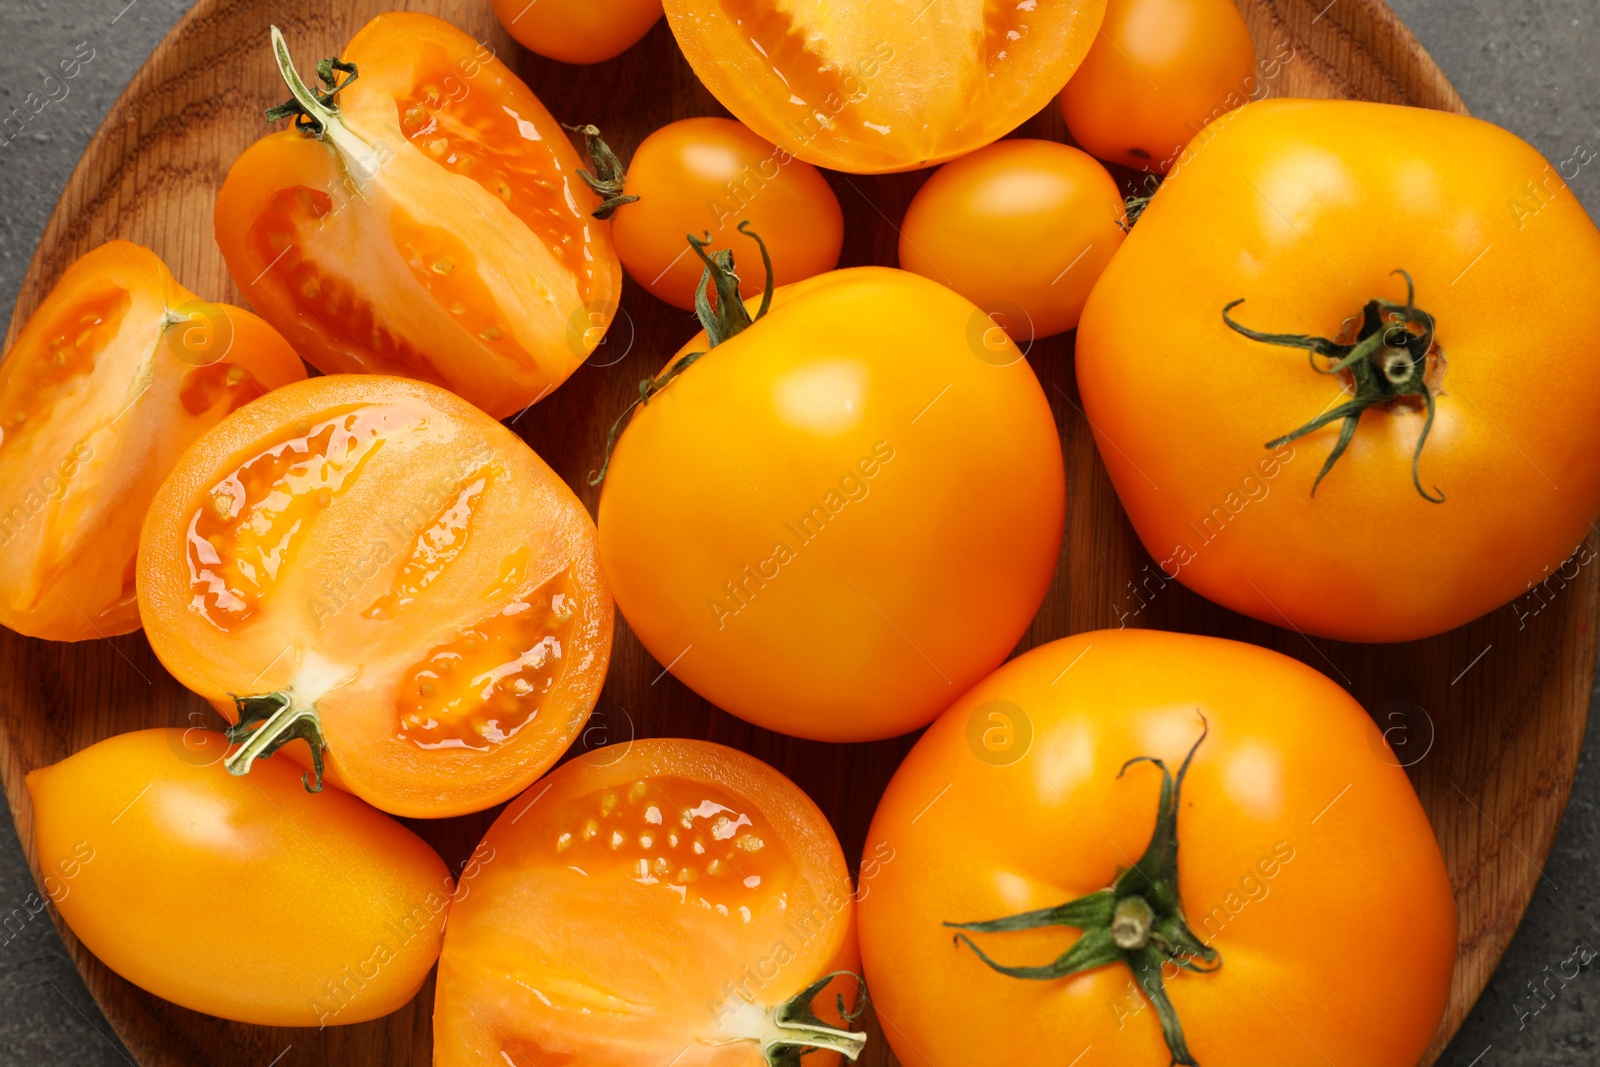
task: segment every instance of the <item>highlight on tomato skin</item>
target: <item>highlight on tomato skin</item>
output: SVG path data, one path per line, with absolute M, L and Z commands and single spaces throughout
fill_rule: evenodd
M 532 51 L 552 59 L 572 64 L 593 64 L 614 58 L 638 42 L 663 16 L 661 0 L 493 0 L 494 11 L 505 29 L 522 45 Z
M 80 942 L 111 970 L 150 993 L 207 1015 L 264 1026 L 322 1027 L 358 1023 L 388 1014 L 412 1000 L 437 959 L 453 884 L 444 863 L 432 848 L 401 824 L 337 789 L 308 795 L 294 766 L 276 760 L 245 780 L 229 775 L 222 764 L 229 745 L 222 734 L 198 729 L 151 729 L 116 735 L 26 776 L 33 812 L 33 845 L 44 892 Z
M 582 162 L 560 126 L 523 82 L 487 47 L 436 17 L 415 13 L 387 13 L 369 22 L 341 52 L 335 93 L 297 95 L 294 104 L 324 135 L 293 128 L 263 136 L 233 163 L 215 201 L 215 232 L 231 275 L 254 307 L 278 327 L 308 361 L 325 373 L 380 373 L 406 376 L 450 388 L 497 418 L 506 417 L 549 395 L 588 357 L 617 311 L 622 277 L 608 227 L 589 217 L 599 202 L 576 175 Z M 282 73 L 291 84 L 299 79 L 280 33 Z M 318 57 L 302 56 L 307 71 Z
M 160 482 L 190 442 L 230 412 L 270 389 L 305 378 L 305 369 L 288 343 L 263 321 L 244 309 L 203 300 L 178 282 L 154 251 L 117 239 L 101 245 L 72 263 L 29 318 L 0 367 L 0 624 L 27 636 L 73 642 L 125 633 L 141 626 L 133 581 L 139 523 Z
M 229 769 L 242 775 L 281 748 L 309 767 L 307 786 L 316 789 L 322 776 L 391 814 L 437 818 L 481 810 L 514 796 L 553 764 L 576 736 L 598 697 L 609 660 L 614 612 L 592 521 L 569 487 L 514 433 L 450 392 L 412 380 L 373 375 L 333 375 L 277 390 L 225 420 L 193 445 L 154 498 L 142 533 L 138 587 L 151 646 L 169 672 L 235 723 Z
M 704 741 L 654 737 L 596 750 L 566 763 L 506 807 L 461 872 L 440 961 L 434 1009 L 434 1063 L 441 1067 L 488 1063 L 527 1067 L 565 1061 L 599 1067 L 762 1067 L 791 1064 L 835 1065 L 858 1056 L 866 1039 L 839 1010 L 840 997 L 848 1010 L 861 994 L 854 922 L 855 897 L 842 851 L 826 817 L 792 781 L 749 755 Z

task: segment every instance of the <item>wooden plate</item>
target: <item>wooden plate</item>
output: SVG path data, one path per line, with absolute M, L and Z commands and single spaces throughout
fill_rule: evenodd
M 1121 624 L 1205 632 L 1253 641 L 1297 657 L 1341 682 L 1371 711 L 1403 757 L 1441 842 L 1460 909 L 1460 950 L 1449 1009 L 1427 1063 L 1456 1030 L 1496 965 L 1535 887 L 1570 787 L 1585 724 L 1596 654 L 1597 569 L 1572 566 L 1515 604 L 1432 641 L 1380 648 L 1315 641 L 1231 614 L 1157 577 L 1119 506 L 1077 404 L 1070 338 L 1034 344 L 1029 356 L 1054 406 L 1068 467 L 1067 535 L 1056 581 L 1022 648 L 1075 632 Z M 45 231 L 19 298 L 6 344 L 71 261 L 112 236 L 153 247 L 184 282 L 205 297 L 239 302 L 212 237 L 213 196 L 234 156 L 266 130 L 261 111 L 286 95 L 268 54 L 268 24 L 281 25 L 302 69 L 339 48 L 383 3 L 348 0 L 325 12 L 268 0 L 199 0 L 136 76 L 88 147 Z M 209 708 L 166 675 L 139 634 L 78 645 L 40 643 L 0 630 L 0 769 L 21 840 L 33 862 L 31 810 L 23 775 L 119 731 L 217 720 Z M 849 747 L 810 743 L 764 732 L 719 712 L 677 683 L 620 624 L 611 672 L 591 737 L 673 734 L 708 738 L 748 750 L 794 778 L 828 812 L 849 856 L 860 856 L 875 801 L 912 739 Z M 57 923 L 89 987 L 129 1049 L 146 1065 L 269 1064 L 407 1067 L 431 1062 L 431 980 L 410 1006 L 381 1021 L 320 1031 L 259 1029 L 196 1014 L 139 991 L 105 968 Z M 1451 86 L 1390 10 L 1375 0 L 1240 0 L 1263 60 L 1260 93 L 1278 96 L 1345 96 L 1464 111 Z M 687 67 L 664 23 L 620 59 L 594 67 L 570 67 L 526 55 L 507 39 L 484 0 L 440 0 L 426 6 L 492 45 L 513 64 L 559 119 L 598 122 L 624 158 L 649 131 L 679 117 L 723 112 Z M 637 388 L 694 330 L 688 318 L 629 283 L 618 324 L 597 356 L 514 427 L 594 506 L 596 495 L 581 478 L 597 465 L 607 425 Z M 878 178 L 830 175 L 847 217 L 844 265 L 895 262 L 896 222 L 924 175 Z M 494 813 L 416 826 L 457 870 Z M 1054 106 L 1025 127 L 1032 136 L 1066 138 Z M 878 1039 L 862 1061 L 875 1067 L 894 1062 Z M 174 900 L 174 911 L 238 902 Z

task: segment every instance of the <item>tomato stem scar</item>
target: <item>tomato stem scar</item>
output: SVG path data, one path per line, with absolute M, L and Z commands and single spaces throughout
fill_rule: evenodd
M 579 178 L 604 202 L 590 214 L 599 221 L 609 219 L 619 206 L 640 200 L 640 196 L 623 193 L 626 176 L 625 168 L 608 144 L 604 141 L 598 128 L 592 124 L 574 125 L 561 124 L 567 131 L 583 135 L 594 172 L 581 168 L 577 171 Z
M 1346 450 L 1359 425 L 1362 414 L 1370 408 L 1402 398 L 1421 398 L 1427 415 L 1413 453 L 1412 474 L 1417 493 L 1430 502 L 1443 503 L 1447 497 L 1436 485 L 1432 496 L 1422 487 L 1419 471 L 1420 456 L 1435 419 L 1435 397 L 1425 379 L 1428 367 L 1427 356 L 1435 347 L 1435 321 L 1431 315 L 1414 305 L 1414 284 L 1408 271 L 1395 270 L 1407 283 L 1407 299 L 1404 305 L 1381 299 L 1370 300 L 1363 309 L 1362 325 L 1354 344 L 1344 344 L 1319 336 L 1265 333 L 1244 326 L 1230 317 L 1229 312 L 1244 302 L 1243 298 L 1228 303 L 1221 312 L 1225 325 L 1246 337 L 1263 343 L 1306 350 L 1312 370 L 1328 376 L 1347 371 L 1356 389 L 1354 398 L 1336 406 L 1297 429 L 1265 444 L 1272 450 L 1315 431 L 1336 420 L 1343 420 L 1340 435 L 1313 483 L 1311 495 Z M 1335 361 L 1326 367 L 1318 365 L 1318 356 Z
M 1222 966 L 1219 952 L 1199 940 L 1184 918 L 1179 897 L 1177 818 L 1183 782 L 1195 754 L 1210 730 L 1202 714 L 1203 731 L 1182 762 L 1175 779 L 1162 760 L 1144 755 L 1128 760 L 1117 775 L 1119 779 L 1134 763 L 1149 762 L 1163 774 L 1156 826 L 1144 853 L 1134 865 L 1120 873 L 1111 886 L 1061 905 L 983 922 L 945 922 L 944 926 L 975 933 L 1000 933 L 1054 926 L 1077 927 L 1082 935 L 1053 963 L 1031 966 L 1007 966 L 992 959 L 965 932 L 954 935 L 956 945 L 964 943 L 990 968 L 1008 977 L 1038 981 L 1055 980 L 1118 962 L 1128 967 L 1157 1014 L 1173 1065 L 1198 1066 L 1187 1045 L 1176 1011 L 1165 993 L 1164 967 L 1207 974 Z
M 257 758 L 268 758 L 287 743 L 296 739 L 306 740 L 311 752 L 314 770 L 302 775 L 302 783 L 308 792 L 320 792 L 323 787 L 324 752 L 327 746 L 320 727 L 320 718 L 314 706 L 297 705 L 287 690 L 257 696 L 243 697 L 233 696 L 239 721 L 227 729 L 226 736 L 230 743 L 242 743 L 241 747 L 226 759 L 225 765 L 230 775 L 241 776 L 246 775 Z

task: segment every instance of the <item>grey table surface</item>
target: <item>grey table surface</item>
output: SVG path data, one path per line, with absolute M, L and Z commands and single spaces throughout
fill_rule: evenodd
M 71 170 L 117 95 L 189 3 L 185 0 L 0 0 L 0 114 L 34 91 L 49 91 L 54 98 L 21 135 L 0 147 L 0 307 L 11 307 L 40 234 Z M 1556 968 L 1579 947 L 1600 944 L 1600 720 L 1591 704 L 1591 725 L 1566 815 L 1537 893 L 1496 975 L 1441 1063 L 1447 1067 L 1592 1067 L 1600 1062 L 1600 979 L 1591 963 L 1574 980 L 1556 977 Z M 1475 114 L 1515 131 L 1557 165 L 1581 147 L 1600 146 L 1600 6 L 1593 0 L 1389 0 L 1440 64 Z M 22 906 L 36 889 L 9 818 L 5 818 L 0 843 L 0 1065 L 114 1065 L 133 1062 L 90 997 L 48 919 Z M 51 90 L 42 83 L 60 58 L 93 53 L 76 78 Z M 1600 214 L 1600 176 L 1585 167 L 1571 183 L 1592 215 Z

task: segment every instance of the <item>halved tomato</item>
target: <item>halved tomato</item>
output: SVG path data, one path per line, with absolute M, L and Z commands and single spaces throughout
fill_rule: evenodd
M 538 456 L 505 427 L 438 387 L 385 376 L 330 376 L 283 388 L 242 409 L 195 443 L 153 501 L 141 538 L 138 588 L 150 644 L 173 675 L 238 723 L 232 735 L 245 744 L 228 762 L 236 774 L 295 738 L 306 740 L 317 772 L 325 749 L 335 781 L 381 809 L 406 816 L 444 816 L 479 810 L 513 797 L 553 763 L 576 736 L 604 682 L 612 631 L 612 595 L 599 569 L 596 530 L 579 501 Z
M 120 239 L 100 246 L 72 264 L 20 332 L 0 369 L 0 624 L 30 636 L 69 642 L 126 633 L 141 625 L 134 587 L 134 558 L 143 515 L 158 486 L 190 442 L 232 410 L 268 390 L 305 377 L 305 369 L 289 345 L 267 323 L 240 308 L 206 302 L 178 283 L 155 252 Z
M 851 1031 L 842 1005 L 859 993 L 853 891 L 842 851 L 824 815 L 799 788 L 772 768 L 743 753 L 699 740 L 652 739 L 632 742 L 621 753 L 605 748 L 568 763 L 507 808 L 489 831 L 458 883 L 440 963 L 434 1018 L 436 1067 L 484 1064 L 535 1067 L 567 1063 L 596 1067 L 797 1067 L 803 1051 L 814 1067 L 855 1059 L 867 1039 Z
M 231 273 L 245 295 L 319 370 L 398 374 L 446 386 L 500 418 L 539 400 L 564 381 L 598 343 L 618 304 L 621 275 L 607 227 L 588 217 L 599 202 L 575 174 L 582 163 L 559 125 L 526 86 L 484 46 L 435 16 L 391 12 L 373 20 L 351 40 L 338 67 L 325 67 L 328 88 L 313 96 L 294 73 L 281 35 L 273 31 L 279 65 L 295 93 L 298 128 L 264 137 L 237 159 L 219 193 L 215 209 L 216 235 Z

